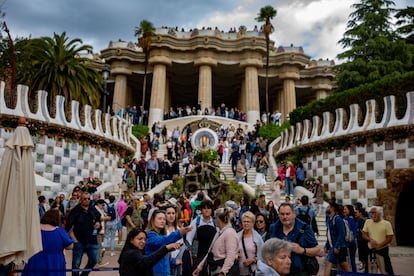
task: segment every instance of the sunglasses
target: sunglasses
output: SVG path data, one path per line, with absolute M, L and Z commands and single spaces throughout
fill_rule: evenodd
M 256 223 L 263 223 L 265 221 L 261 220 L 257 220 Z
M 88 198 L 82 198 L 82 200 L 86 200 L 90 201 L 92 199 Z

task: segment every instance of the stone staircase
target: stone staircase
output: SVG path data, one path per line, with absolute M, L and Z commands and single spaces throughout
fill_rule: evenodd
M 254 189 L 256 189 L 255 181 L 256 177 L 256 169 L 253 167 L 247 171 L 247 184 L 251 186 Z M 222 172 L 226 175 L 227 180 L 234 180 L 235 178 L 233 175 L 232 169 L 231 168 L 231 164 L 220 164 L 220 168 Z M 270 189 L 270 184 L 272 180 L 271 180 L 269 176 L 266 177 L 267 185 L 265 185 L 263 193 L 265 194 L 267 200 L 270 200 L 270 197 L 272 192 Z
M 321 214 L 316 217 L 319 233 L 319 237 L 317 237 L 318 242 L 320 246 L 324 246 L 327 239 L 326 236 L 326 232 L 325 215 L 323 211 Z M 234 180 L 235 178 L 231 168 L 231 164 L 220 164 L 220 169 L 225 175 L 227 180 Z M 254 190 L 257 187 L 254 185 L 256 177 L 256 171 L 254 167 L 253 167 L 248 170 L 247 175 L 247 184 L 251 186 Z M 265 185 L 263 193 L 265 194 L 267 200 L 270 200 L 272 191 L 270 189 L 270 185 L 272 180 L 269 174 L 266 178 L 267 182 L 267 185 Z M 163 158 L 164 154 L 167 154 L 167 152 L 165 144 L 161 144 L 157 154 L 157 158 Z M 281 196 L 281 201 L 284 201 L 284 192 L 282 189 Z M 180 171 L 183 172 L 183 168 L 180 168 Z M 149 158 L 149 152 L 146 157 Z M 293 203 L 294 199 L 291 199 Z M 137 193 L 140 195 L 142 193 Z

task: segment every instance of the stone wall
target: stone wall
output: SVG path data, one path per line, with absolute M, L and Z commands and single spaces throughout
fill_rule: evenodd
M 18 117 L 25 117 L 28 122 L 42 125 L 42 130 L 32 134 L 33 141 L 35 146 L 33 153 L 34 167 L 35 173 L 48 180 L 46 186 L 40 184 L 38 189 L 47 193 L 50 197 L 61 191 L 69 193 L 78 182 L 90 176 L 99 178 L 105 183 L 120 183 L 118 165 L 125 153 L 135 153 L 139 143 L 131 134 L 132 127 L 130 121 L 107 114 L 102 114 L 100 110 L 93 112 L 91 106 L 86 105 L 81 116 L 79 103 L 72 100 L 70 117 L 64 108 L 64 97 L 56 96 L 56 115 L 52 117 L 48 108 L 46 91 L 38 91 L 37 104 L 37 111 L 32 111 L 29 105 L 28 87 L 19 85 L 17 89 L 17 105 L 13 108 L 6 105 L 4 94 L 5 83 L 0 82 L 0 113 L 1 125 L 5 126 L 9 122 L 16 121 Z M 5 143 L 13 133 L 14 129 L 10 127 L 0 127 L 0 161 L 3 155 Z
M 281 137 L 272 142 L 270 149 L 273 156 L 278 160 L 283 159 L 300 151 L 305 156 L 302 160 L 308 177 L 321 177 L 326 192 L 329 197 L 336 197 L 342 204 L 352 204 L 359 200 L 366 206 L 384 203 L 380 191 L 387 191 L 389 183 L 385 172 L 410 168 L 414 167 L 414 92 L 406 93 L 407 105 L 405 115 L 401 118 L 396 117 L 395 96 L 384 97 L 384 109 L 381 113 L 375 100 L 366 101 L 366 111 L 364 115 L 357 104 L 351 105 L 349 109 L 341 108 L 336 110 L 335 115 L 325 111 L 322 118 L 315 116 L 312 121 L 307 120 L 292 127 L 284 132 Z M 376 116 L 382 114 L 381 118 Z

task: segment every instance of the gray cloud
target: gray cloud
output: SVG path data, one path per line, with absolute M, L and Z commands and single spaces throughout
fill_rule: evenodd
M 304 45 L 305 52 L 316 58 L 328 58 L 333 59 L 341 50 L 337 42 L 343 36 L 351 4 L 358 0 L 284 0 L 280 1 L 252 0 L 175 0 L 154 0 L 150 1 L 136 0 L 123 0 L 119 1 L 103 0 L 6 0 L 0 8 L 6 13 L 5 19 L 13 36 L 28 37 L 52 36 L 54 32 L 59 34 L 65 31 L 71 39 L 76 38 L 82 39 L 84 43 L 93 45 L 95 53 L 108 46 L 109 41 L 121 39 L 128 41 L 135 41 L 134 30 L 141 20 L 146 19 L 152 22 L 155 27 L 168 26 L 188 29 L 203 26 L 217 27 L 226 31 L 233 27 L 245 25 L 250 29 L 259 24 L 254 20 L 260 8 L 270 4 L 278 10 L 278 14 L 272 22 L 276 29 L 271 38 L 279 45 Z M 396 1 L 400 7 L 404 7 L 414 0 L 402 1 Z

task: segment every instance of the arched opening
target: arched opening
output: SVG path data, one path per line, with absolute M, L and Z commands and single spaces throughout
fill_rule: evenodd
M 408 218 L 413 214 L 409 211 L 412 210 L 412 196 L 414 193 L 414 180 L 410 181 L 412 182 L 407 183 L 401 192 L 398 199 L 395 218 L 395 234 L 398 247 L 399 246 L 414 246 L 414 240 L 412 237 L 412 221 Z

